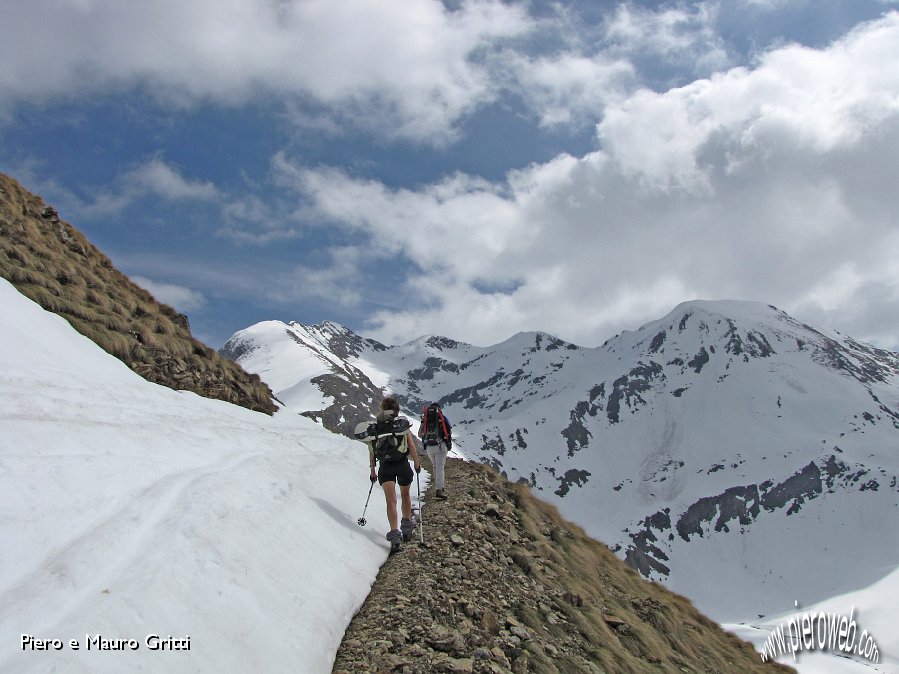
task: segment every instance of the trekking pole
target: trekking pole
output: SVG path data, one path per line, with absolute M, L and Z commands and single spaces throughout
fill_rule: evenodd
M 365 514 L 375 482 L 372 481 L 365 504 L 362 517 L 357 520 L 357 524 L 363 528 L 366 524 Z
M 420 474 L 416 473 L 416 481 L 418 496 L 419 515 L 420 531 L 420 541 L 423 545 L 424 540 L 423 539 L 423 506 L 421 498 L 420 485 L 419 475 Z

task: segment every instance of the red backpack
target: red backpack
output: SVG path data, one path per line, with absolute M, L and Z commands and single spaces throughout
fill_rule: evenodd
M 438 445 L 440 441 L 444 441 L 450 450 L 452 445 L 451 428 L 442 411 L 436 402 L 424 408 L 422 418 L 421 428 L 419 432 L 425 446 L 432 445 Z

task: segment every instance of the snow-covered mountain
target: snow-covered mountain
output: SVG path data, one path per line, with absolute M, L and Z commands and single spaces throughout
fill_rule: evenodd
M 368 418 L 371 409 L 380 401 L 382 388 L 387 384 L 389 375 L 381 372 L 369 361 L 359 358 L 362 353 L 383 351 L 387 348 L 372 340 L 363 339 L 342 326 L 329 322 L 307 327 L 297 323 L 285 324 L 279 321 L 264 321 L 233 335 L 219 353 L 252 369 L 247 370 L 275 382 L 279 402 L 288 408 L 323 423 L 326 428 L 350 436 L 358 418 Z
M 383 388 L 393 391 L 411 413 L 432 399 L 442 402 L 463 452 L 531 485 L 537 494 L 557 504 L 563 514 L 612 547 L 634 567 L 693 599 L 700 609 L 723 621 L 791 610 L 795 598 L 805 605 L 875 583 L 899 564 L 899 356 L 805 324 L 768 305 L 732 301 L 695 301 L 680 305 L 662 319 L 615 337 L 598 348 L 583 348 L 542 333 L 522 333 L 491 347 L 478 347 L 439 337 L 425 337 L 391 348 L 330 323 L 314 326 L 267 322 L 234 334 L 223 350 L 249 371 L 258 373 L 286 405 L 344 432 L 369 414 Z

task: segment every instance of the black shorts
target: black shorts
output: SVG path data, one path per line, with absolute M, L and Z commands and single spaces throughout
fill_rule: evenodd
M 395 482 L 402 486 L 407 486 L 411 484 L 413 480 L 413 470 L 408 460 L 404 459 L 391 463 L 381 463 L 378 472 L 378 482 L 382 485 L 386 482 Z

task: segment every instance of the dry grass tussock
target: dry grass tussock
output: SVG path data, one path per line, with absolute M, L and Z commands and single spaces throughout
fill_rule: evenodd
M 169 306 L 156 301 L 149 292 L 133 283 L 75 228 L 59 218 L 55 210 L 7 176 L 0 174 L 0 273 L 22 293 L 47 310 L 63 316 L 81 333 L 149 380 L 175 389 L 190 390 L 207 397 L 225 400 L 254 410 L 272 414 L 275 409 L 270 389 L 254 374 L 248 374 L 237 365 L 192 337 L 187 318 Z
M 563 519 L 555 507 L 533 497 L 526 485 L 507 483 L 498 477 L 504 484 L 522 528 L 538 542 L 538 551 L 555 581 L 578 599 L 576 603 L 561 603 L 568 619 L 589 643 L 606 646 L 592 650 L 590 660 L 606 672 L 657 672 L 662 671 L 747 672 L 795 671 L 785 666 L 763 662 L 750 644 L 727 632 L 696 609 L 688 599 L 672 592 L 660 584 L 646 580 L 616 557 L 607 547 L 591 538 L 579 527 Z M 565 672 L 565 663 L 538 653 L 532 654 L 529 664 L 532 672 Z M 562 629 L 547 625 L 540 615 L 525 613 L 518 616 L 530 627 L 559 631 L 559 638 L 565 637 Z M 620 644 L 621 648 L 607 648 L 610 643 Z

